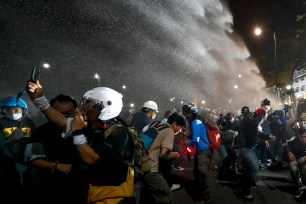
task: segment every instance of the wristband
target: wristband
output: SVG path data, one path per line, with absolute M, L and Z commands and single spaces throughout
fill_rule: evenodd
M 46 97 L 44 96 L 40 96 L 42 97 L 37 98 L 32 101 L 35 106 L 39 109 L 41 110 L 45 110 L 49 108 L 50 106 L 50 105 Z
M 73 143 L 74 145 L 78 145 L 87 143 L 87 141 L 86 137 L 82 134 L 80 135 L 74 136 L 73 139 Z

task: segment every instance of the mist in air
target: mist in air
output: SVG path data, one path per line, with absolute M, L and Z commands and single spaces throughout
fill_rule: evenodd
M 123 94 L 124 109 L 129 109 L 132 102 L 136 109 L 140 109 L 143 103 L 148 100 L 155 100 L 160 108 L 161 114 L 168 109 L 180 109 L 183 103 L 191 101 L 198 104 L 199 108 L 220 109 L 230 111 L 236 111 L 246 104 L 252 109 L 260 105 L 260 101 L 267 97 L 272 98 L 264 91 L 265 83 L 255 63 L 249 59 L 250 55 L 243 41 L 232 30 L 233 18 L 226 4 L 216 0 L 180 1 L 125 0 L 121 1 L 114 0 L 102 1 L 46 1 L 42 2 L 20 1 L 0 2 L 3 33 L 0 40 L 2 46 L 0 72 L 1 76 L 0 87 L 1 98 L 7 95 L 14 95 L 23 88 L 33 66 L 42 67 L 41 83 L 45 89 L 46 96 L 50 99 L 61 93 L 72 96 L 79 100 L 87 90 L 100 85 L 112 88 Z M 42 68 L 43 63 L 50 63 L 50 68 L 46 69 Z M 99 79 L 93 78 L 97 72 Z M 29 100 L 25 94 L 24 99 Z

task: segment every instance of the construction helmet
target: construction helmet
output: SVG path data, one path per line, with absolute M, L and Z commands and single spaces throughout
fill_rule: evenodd
M 158 108 L 157 104 L 153 101 L 148 101 L 143 104 L 143 108 L 148 108 L 156 111 L 157 112 L 158 112 Z
M 11 96 L 3 98 L 0 102 L 0 106 L 2 109 L 6 107 L 18 107 L 24 109 L 22 110 L 27 110 L 28 108 L 26 102 L 21 98 L 16 99 L 18 98 L 16 97 Z
M 88 91 L 84 94 L 83 99 L 88 100 L 90 100 L 96 103 L 99 103 L 102 107 L 101 113 L 99 114 L 98 118 L 103 121 L 104 121 L 117 117 L 121 112 L 123 104 L 122 99 L 123 95 L 114 90 L 110 88 L 104 87 L 98 87 Z
M 184 105 L 183 104 L 182 111 L 184 113 L 190 113 L 194 114 L 198 113 L 198 109 L 196 105 L 192 103 L 188 103 Z

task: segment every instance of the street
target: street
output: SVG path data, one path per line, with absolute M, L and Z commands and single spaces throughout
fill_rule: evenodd
M 305 194 L 302 201 L 296 201 L 293 196 L 295 191 L 295 188 L 291 180 L 288 166 L 284 163 L 277 168 L 270 167 L 269 169 L 259 170 L 257 182 L 258 188 L 252 188 L 252 194 L 254 197 L 254 201 L 247 201 L 242 199 L 238 197 L 234 194 L 234 190 L 235 184 L 230 182 L 223 181 L 219 181 L 214 176 L 212 171 L 215 164 L 218 160 L 218 156 L 216 152 L 213 157 L 211 165 L 211 169 L 209 172 L 209 182 L 211 197 L 212 204 L 219 204 L 223 203 L 230 204 L 240 204 L 249 203 L 268 204 L 275 203 L 279 204 L 300 203 L 306 203 Z M 173 199 L 175 204 L 182 204 L 180 203 L 188 204 L 195 203 L 194 196 L 194 191 L 192 170 L 193 166 L 193 158 L 190 163 L 185 158 L 181 166 L 184 167 L 184 171 L 173 170 L 174 179 L 175 183 L 181 184 L 181 188 L 173 192 Z

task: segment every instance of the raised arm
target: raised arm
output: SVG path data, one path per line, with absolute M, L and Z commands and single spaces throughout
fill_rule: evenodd
M 52 107 L 50 105 L 47 99 L 44 95 L 43 89 L 38 79 L 37 81 L 33 82 L 29 81 L 27 84 L 27 92 L 32 101 L 35 106 L 43 112 L 43 113 L 48 119 L 62 128 L 65 128 L 67 124 L 67 118 L 64 116 L 59 112 Z

